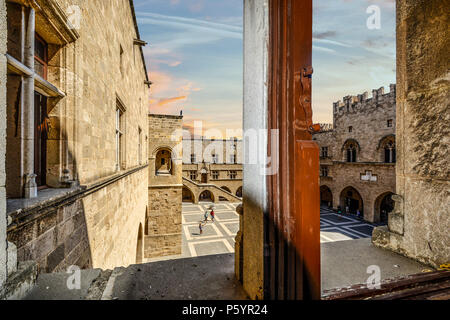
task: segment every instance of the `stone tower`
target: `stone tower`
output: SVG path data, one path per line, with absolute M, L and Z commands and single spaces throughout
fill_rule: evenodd
M 150 133 L 148 145 L 149 169 L 149 210 L 146 217 L 144 258 L 152 258 L 156 257 L 181 254 L 182 232 L 182 122 L 183 116 L 161 115 L 157 115 L 151 114 L 148 116 Z

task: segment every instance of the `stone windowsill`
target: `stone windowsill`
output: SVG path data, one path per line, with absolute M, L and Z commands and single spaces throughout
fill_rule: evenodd
M 26 210 L 31 210 L 37 208 L 41 208 L 54 202 L 65 198 L 73 195 L 84 189 L 78 185 L 77 187 L 63 188 L 51 188 L 45 189 L 38 191 L 38 195 L 36 198 L 28 199 L 7 199 L 7 210 L 8 216 L 12 216 Z
M 73 197 L 82 196 L 85 192 L 96 190 L 143 169 L 147 168 L 148 165 L 143 165 L 119 173 L 92 183 L 85 185 L 79 186 L 75 183 L 72 187 L 66 188 L 49 188 L 38 191 L 38 195 L 36 198 L 28 199 L 21 198 L 19 199 L 7 199 L 7 216 L 13 220 L 19 216 L 22 216 L 24 212 L 28 212 L 36 210 L 40 210 L 53 205 L 57 202 L 63 202 L 68 199 Z

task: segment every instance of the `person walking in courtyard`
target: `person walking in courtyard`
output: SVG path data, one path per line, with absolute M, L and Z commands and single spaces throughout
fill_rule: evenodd
M 205 224 L 208 220 L 208 210 L 206 210 L 204 214 L 204 218 Z
M 201 221 L 199 224 L 199 230 L 201 236 L 203 232 L 203 226 Z
M 214 209 L 212 209 L 210 214 L 211 216 L 212 222 L 216 221 L 215 220 L 215 216 Z

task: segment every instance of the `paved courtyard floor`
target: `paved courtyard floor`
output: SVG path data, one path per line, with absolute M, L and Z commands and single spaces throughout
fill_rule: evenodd
M 239 215 L 234 211 L 240 203 L 234 203 L 224 202 L 216 204 L 206 202 L 197 204 L 183 203 L 182 208 L 182 254 L 180 255 L 148 259 L 144 262 L 151 262 L 220 254 L 234 253 L 235 237 L 239 229 Z M 371 237 L 374 225 L 365 222 L 353 216 L 345 215 L 340 215 L 327 208 L 321 207 L 321 243 L 326 243 L 360 239 L 369 238 Z M 204 228 L 201 236 L 199 232 L 199 222 L 204 220 L 204 212 L 209 209 L 214 204 L 215 212 L 215 222 L 212 222 L 210 217 Z
M 321 207 L 320 226 L 321 224 L 321 243 L 325 243 L 360 239 L 372 237 L 373 228 L 379 224 L 372 224 L 360 219 L 353 215 L 344 215 L 335 213 L 334 211 L 325 207 Z

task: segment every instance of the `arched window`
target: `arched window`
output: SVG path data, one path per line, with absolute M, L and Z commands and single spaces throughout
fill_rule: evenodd
M 384 149 L 384 162 L 387 163 L 395 163 L 396 161 L 396 151 L 395 144 L 393 141 L 389 141 L 389 142 L 385 144 Z
M 394 135 L 390 135 L 381 139 L 378 146 L 378 151 L 380 155 L 380 161 L 386 163 L 396 163 L 396 148 L 395 137 Z
M 359 143 L 355 140 L 353 139 L 350 139 L 346 140 L 342 147 L 341 151 L 343 152 L 343 161 L 345 161 L 351 163 L 357 162 L 358 155 L 361 150 Z
M 155 169 L 156 175 L 170 175 L 172 172 L 172 155 L 170 151 L 166 149 L 161 149 L 163 150 L 159 150 L 156 156 L 155 163 Z
M 347 162 L 356 162 L 357 160 L 357 148 L 355 144 L 351 143 L 347 146 L 346 150 L 346 154 Z

